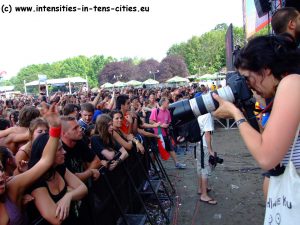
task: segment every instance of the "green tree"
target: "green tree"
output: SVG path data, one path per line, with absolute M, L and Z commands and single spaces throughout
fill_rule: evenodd
M 212 30 L 200 36 L 195 36 L 193 37 L 185 43 L 175 44 L 168 50 L 167 55 L 179 55 L 183 57 L 190 73 L 191 74 L 197 74 L 212 73 L 220 71 L 226 64 L 225 45 L 225 38 L 226 32 L 228 28 L 227 24 L 219 24 Z M 242 28 L 235 27 L 233 31 L 234 35 L 234 45 L 243 46 L 245 38 L 244 33 Z

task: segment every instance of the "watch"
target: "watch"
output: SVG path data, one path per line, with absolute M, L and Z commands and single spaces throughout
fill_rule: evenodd
M 237 127 L 241 126 L 239 125 L 241 124 L 245 122 L 246 122 L 248 121 L 244 118 L 241 119 L 237 121 L 236 122 Z

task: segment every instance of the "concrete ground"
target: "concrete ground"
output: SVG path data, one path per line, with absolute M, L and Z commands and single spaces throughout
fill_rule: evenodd
M 178 155 L 179 160 L 188 164 L 185 170 L 176 170 L 171 159 L 164 163 L 168 174 L 176 188 L 175 207 L 173 218 L 171 224 L 176 225 L 259 225 L 263 224 L 264 212 L 264 203 L 262 191 L 262 184 L 263 178 L 261 174 L 262 172 L 257 165 L 243 143 L 237 129 L 226 130 L 222 128 L 218 128 L 214 134 L 213 148 L 224 161 L 222 165 L 218 164 L 210 179 L 210 184 L 213 189 L 210 195 L 219 202 L 213 206 L 199 201 L 199 196 L 197 193 L 197 182 L 196 165 L 193 150 L 187 151 L 186 155 L 182 154 Z

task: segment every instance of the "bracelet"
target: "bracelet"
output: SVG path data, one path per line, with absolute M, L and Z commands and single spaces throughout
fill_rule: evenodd
M 137 139 L 133 139 L 135 144 L 138 145 L 136 144 L 140 143 Z
M 61 133 L 61 126 L 59 127 L 50 127 L 49 134 L 49 136 L 56 138 L 59 138 Z
M 236 122 L 237 127 L 241 126 L 239 125 L 241 124 L 245 122 L 246 122 L 248 121 L 244 118 L 241 119 L 237 121 Z

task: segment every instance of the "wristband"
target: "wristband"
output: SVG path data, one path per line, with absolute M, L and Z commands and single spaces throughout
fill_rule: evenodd
M 244 118 L 241 119 L 237 121 L 236 122 L 237 127 L 241 126 L 239 125 L 241 124 L 245 122 L 246 122 L 248 121 Z
M 49 134 L 49 136 L 56 138 L 59 138 L 61 133 L 61 126 L 59 127 L 50 127 Z

